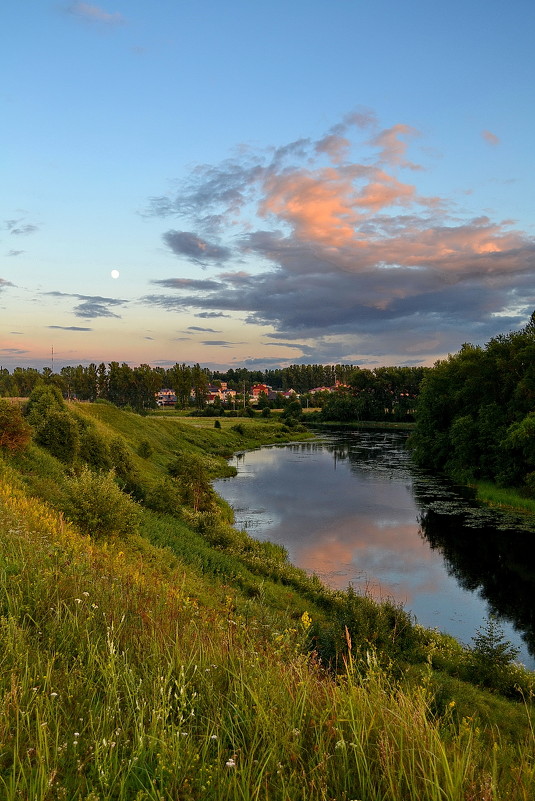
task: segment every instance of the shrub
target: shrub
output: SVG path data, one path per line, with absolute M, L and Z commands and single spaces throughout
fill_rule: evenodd
M 78 475 L 74 476 L 67 481 L 67 494 L 68 498 L 65 508 L 66 515 L 84 532 L 98 538 L 107 535 L 124 535 L 137 533 L 141 515 L 139 506 L 115 484 L 113 470 L 106 473 L 95 473 L 84 467 Z
M 193 454 L 184 455 L 180 454 L 168 465 L 168 473 L 175 478 L 179 486 L 183 505 L 189 506 L 196 512 L 204 512 L 213 510 L 215 502 L 215 493 L 211 485 L 207 471 L 201 459 Z
M 96 429 L 91 427 L 86 427 L 81 433 L 80 438 L 79 457 L 91 467 L 96 470 L 109 470 L 112 466 L 112 462 L 110 456 L 110 450 L 106 442 Z
M 182 496 L 178 483 L 171 478 L 164 478 L 159 481 L 147 491 L 144 503 L 145 506 L 157 512 L 179 516 L 182 508 Z
M 79 433 L 77 424 L 68 412 L 54 409 L 45 416 L 37 430 L 36 441 L 45 448 L 54 456 L 66 464 L 72 463 L 78 452 L 79 446 Z
M 142 440 L 139 444 L 137 450 L 138 455 L 143 459 L 147 459 L 151 457 L 153 453 L 153 448 L 151 444 L 146 440 Z
M 52 411 L 65 411 L 65 406 L 61 392 L 58 387 L 51 385 L 38 384 L 32 391 L 29 397 L 25 410 L 28 421 L 38 428 Z
M 5 452 L 9 452 L 14 453 L 25 449 L 31 438 L 31 428 L 24 419 L 21 412 L 20 407 L 6 400 L 0 399 L 0 449 Z
M 216 419 L 214 423 L 214 428 L 219 429 L 221 429 L 221 425 L 220 421 Z

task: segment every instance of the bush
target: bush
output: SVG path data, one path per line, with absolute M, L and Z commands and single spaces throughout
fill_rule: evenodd
M 65 508 L 66 515 L 84 532 L 96 538 L 114 535 L 125 535 L 137 533 L 141 515 L 139 506 L 116 485 L 113 470 L 106 473 L 94 473 L 85 466 L 80 473 L 67 481 L 67 502 Z
M 112 466 L 112 462 L 110 456 L 110 451 L 106 442 L 96 429 L 91 427 L 86 427 L 81 433 L 80 438 L 79 457 L 90 466 L 93 470 L 109 470 Z
M 139 444 L 137 450 L 138 455 L 142 458 L 147 459 L 151 457 L 153 453 L 153 449 L 151 444 L 146 440 L 142 440 Z
M 20 407 L 6 400 L 0 399 L 0 449 L 5 452 L 14 453 L 25 449 L 31 438 L 31 428 L 24 419 L 21 412 Z
M 79 432 L 76 422 L 67 411 L 54 409 L 48 413 L 39 426 L 36 435 L 36 441 L 58 459 L 66 464 L 72 463 L 78 453 L 79 445 Z
M 157 512 L 176 516 L 180 516 L 182 508 L 182 496 L 178 483 L 171 478 L 164 478 L 159 481 L 148 490 L 144 502 L 145 506 Z
M 191 507 L 194 512 L 204 512 L 213 510 L 216 496 L 209 479 L 208 473 L 201 459 L 193 454 L 180 454 L 168 465 L 168 472 L 177 482 L 179 487 L 183 505 Z
M 61 392 L 57 386 L 40 384 L 34 388 L 29 397 L 25 411 L 27 418 L 31 425 L 38 427 L 42 425 L 48 415 L 53 411 L 65 411 L 65 406 Z

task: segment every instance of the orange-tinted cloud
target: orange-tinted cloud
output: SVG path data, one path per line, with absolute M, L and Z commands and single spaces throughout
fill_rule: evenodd
M 493 133 L 487 130 L 483 130 L 481 133 L 482 138 L 489 144 L 493 146 L 497 146 L 501 142 L 500 138 Z

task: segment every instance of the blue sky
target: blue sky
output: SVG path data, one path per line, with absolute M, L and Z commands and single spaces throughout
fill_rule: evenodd
M 532 143 L 535 111 L 535 5 L 531 2 L 355 2 L 219 2 L 112 0 L 97 3 L 8 0 L 3 12 L 0 150 L 2 157 L 0 232 L 0 362 L 4 367 L 49 365 L 53 347 L 55 366 L 113 360 L 161 365 L 195 361 L 216 368 L 241 365 L 263 368 L 297 362 L 349 362 L 372 367 L 387 364 L 430 364 L 469 341 L 480 345 L 498 333 L 522 327 L 535 307 L 534 164 Z

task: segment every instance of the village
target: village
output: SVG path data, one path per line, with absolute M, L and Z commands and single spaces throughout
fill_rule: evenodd
M 289 389 L 284 391 L 276 390 L 264 383 L 256 383 L 252 385 L 248 392 L 244 386 L 244 392 L 240 393 L 233 389 L 229 388 L 227 382 L 222 381 L 215 384 L 209 384 L 206 389 L 205 404 L 224 404 L 235 408 L 238 396 L 241 403 L 253 406 L 258 406 L 262 399 L 266 401 L 284 401 L 296 399 L 302 396 L 293 389 Z M 173 389 L 165 388 L 155 393 L 156 404 L 160 407 L 171 407 L 177 404 L 177 395 Z M 330 393 L 347 386 L 337 380 L 334 386 L 329 387 L 323 386 L 310 389 L 307 394 Z M 190 396 L 192 400 L 196 397 L 193 388 Z

